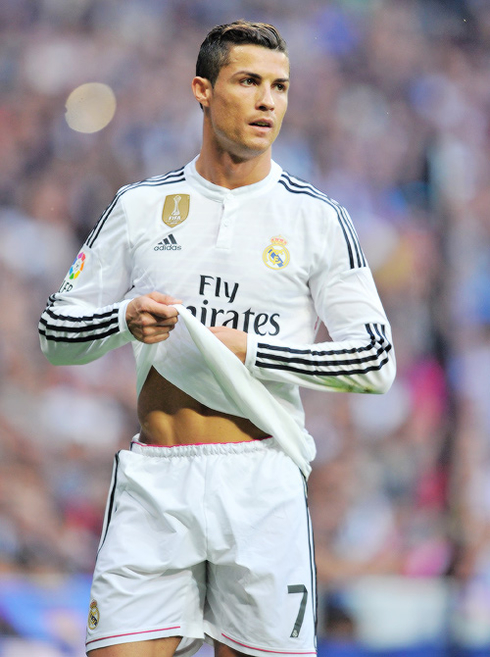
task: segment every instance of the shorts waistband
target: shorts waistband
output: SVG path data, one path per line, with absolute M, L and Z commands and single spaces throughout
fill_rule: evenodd
M 167 446 L 157 445 L 149 445 L 138 441 L 138 436 L 135 436 L 131 443 L 130 450 L 136 453 L 152 457 L 167 458 L 196 456 L 236 454 L 269 450 L 273 448 L 279 449 L 274 437 L 267 437 L 250 441 L 223 443 L 203 443 L 180 445 Z

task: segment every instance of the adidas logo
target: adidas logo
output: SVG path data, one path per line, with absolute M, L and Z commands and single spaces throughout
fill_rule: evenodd
M 165 238 L 157 244 L 154 248 L 155 251 L 181 250 L 183 248 L 177 242 L 173 234 L 171 234 Z

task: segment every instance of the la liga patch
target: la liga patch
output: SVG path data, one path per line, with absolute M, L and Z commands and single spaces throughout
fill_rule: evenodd
M 74 280 L 80 275 L 83 270 L 85 264 L 86 256 L 82 250 L 77 256 L 69 270 L 67 278 L 70 280 Z

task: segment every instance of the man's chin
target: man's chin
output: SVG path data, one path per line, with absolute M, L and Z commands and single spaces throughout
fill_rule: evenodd
M 243 161 L 247 161 L 264 155 L 271 152 L 271 143 L 263 144 L 251 143 L 236 149 L 232 154 L 234 157 L 242 159 Z

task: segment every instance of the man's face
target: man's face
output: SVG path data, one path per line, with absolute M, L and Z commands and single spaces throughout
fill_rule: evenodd
M 249 159 L 267 151 L 278 135 L 287 106 L 289 79 L 289 60 L 284 53 L 254 45 L 237 45 L 230 49 L 227 63 L 220 71 L 214 86 L 208 89 L 208 102 L 206 109 L 214 137 L 222 148 L 237 158 Z

